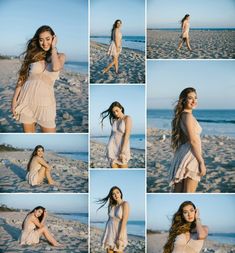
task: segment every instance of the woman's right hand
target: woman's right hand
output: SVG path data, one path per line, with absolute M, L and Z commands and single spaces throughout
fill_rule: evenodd
M 16 104 L 17 104 L 16 101 L 13 100 L 11 106 L 11 110 L 14 117 L 16 117 L 16 110 L 15 112 Z
M 205 162 L 200 162 L 199 164 L 199 168 L 200 176 L 205 176 L 206 174 L 206 167 L 204 163 Z

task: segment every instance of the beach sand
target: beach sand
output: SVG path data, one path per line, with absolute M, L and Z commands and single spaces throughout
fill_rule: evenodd
M 101 247 L 101 239 L 103 234 L 103 230 L 91 226 L 90 229 L 90 253 L 101 253 L 106 251 Z M 144 253 L 145 251 L 145 241 L 144 237 L 131 235 L 128 235 L 128 245 L 125 250 L 125 252 L 132 253 Z
M 147 29 L 147 59 L 178 59 L 182 58 L 189 59 L 235 59 L 235 31 L 224 30 L 222 31 L 190 30 L 190 44 L 192 49 L 192 53 L 188 50 L 185 43 L 182 48 L 178 51 L 176 50 L 178 46 L 179 40 L 181 34 L 180 30 L 176 31 L 162 30 L 153 30 Z
M 226 192 L 235 192 L 235 138 L 203 135 L 202 138 L 202 145 L 203 155 L 207 169 L 207 174 L 202 179 L 197 188 L 197 192 L 211 192 L 215 193 Z M 169 192 L 170 190 L 168 179 L 168 172 L 173 154 L 170 144 L 171 135 L 169 130 L 161 130 L 154 128 L 148 128 L 147 147 L 147 192 Z M 162 139 L 164 134 L 166 138 L 164 142 Z
M 158 234 L 160 233 L 147 233 L 147 252 L 150 253 L 163 253 L 163 247 L 166 242 L 168 234 L 168 233 L 163 232 L 165 233 Z M 204 243 L 204 244 L 203 248 L 201 252 L 206 253 L 234 253 L 235 251 L 235 245 L 224 244 L 216 242 L 217 241 L 208 240 L 206 239 Z
M 15 151 L 13 152 L 0 152 L 0 192 L 54 192 L 52 193 L 60 192 L 78 192 L 83 193 L 88 192 L 88 163 L 81 161 L 74 160 L 64 157 L 59 156 L 55 153 L 47 151 L 45 155 L 45 159 L 52 167 L 52 177 L 60 186 L 50 186 L 46 181 L 42 184 L 38 186 L 30 186 L 27 182 L 25 178 L 27 169 L 26 170 L 29 159 L 32 152 L 26 151 Z
M 17 212 L 0 212 L 0 252 L 16 253 L 40 253 L 44 252 L 59 253 L 72 253 L 70 252 L 79 253 L 88 253 L 88 226 L 77 221 L 65 220 L 53 214 L 48 213 L 46 224 L 49 230 L 54 236 L 59 243 L 63 244 L 63 247 L 54 247 L 49 244 L 43 236 L 41 238 L 39 244 L 31 245 L 20 245 L 18 241 L 21 231 L 21 226 L 27 212 L 23 211 Z
M 108 73 L 103 74 L 102 72 L 105 67 L 112 61 L 107 54 L 108 50 L 108 45 L 103 44 L 92 41 L 90 41 L 90 83 L 123 83 L 121 84 L 130 83 L 138 83 L 142 84 L 145 83 L 145 56 L 144 52 L 132 49 L 123 48 L 119 58 L 119 74 L 115 73 L 114 67 L 112 67 Z
M 56 81 L 54 87 L 57 107 L 56 126 L 56 132 L 62 132 L 74 133 L 81 132 L 88 132 L 88 75 L 80 74 L 65 70 L 61 70 L 60 79 Z M 11 103 L 12 99 L 18 76 L 17 73 L 20 67 L 20 61 L 16 59 L 11 60 L 0 60 L 0 87 L 1 99 L 0 112 L 1 110 L 0 119 L 0 132 L 23 132 L 21 124 L 12 118 L 11 107 Z M 36 131 L 40 132 L 39 126 Z
M 91 137 L 90 146 L 90 168 L 110 168 L 110 165 L 107 159 L 106 158 L 106 145 L 92 140 L 92 138 Z M 136 149 L 131 148 L 131 159 L 128 163 L 128 167 L 131 168 L 145 168 L 145 154 L 144 150 Z

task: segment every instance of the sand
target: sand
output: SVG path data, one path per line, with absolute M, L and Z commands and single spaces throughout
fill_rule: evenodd
M 46 180 L 42 185 L 36 186 L 30 186 L 25 179 L 27 164 L 30 158 L 31 152 L 27 151 L 15 151 L 13 152 L 0 152 L 0 192 L 14 193 L 19 192 L 31 192 L 35 193 L 40 192 L 50 192 L 54 193 L 61 192 L 78 192 L 83 193 L 88 192 L 88 163 L 81 161 L 74 160 L 64 157 L 59 156 L 55 153 L 48 151 L 45 154 L 45 159 L 52 167 L 52 177 L 60 186 L 52 186 L 48 185 Z
M 192 49 L 192 53 L 188 50 L 185 43 L 184 44 L 180 51 L 176 50 L 179 42 L 179 38 L 181 34 L 180 29 L 179 31 L 159 30 L 153 30 L 147 29 L 147 58 L 152 59 L 178 59 L 182 58 L 187 59 L 235 59 L 235 31 L 224 30 L 222 31 L 191 30 L 190 31 L 190 44 Z
M 90 253 L 98 253 L 105 252 L 105 251 L 101 246 L 101 239 L 103 234 L 103 230 L 91 226 L 90 231 Z M 128 235 L 128 245 L 125 250 L 125 252 L 132 253 L 144 253 L 145 251 L 145 241 L 144 237 L 131 235 Z
M 90 145 L 90 168 L 110 168 L 110 165 L 105 155 L 106 155 L 106 145 L 95 141 L 91 138 Z M 138 149 L 132 149 L 131 147 L 131 159 L 128 164 L 128 167 L 131 168 L 145 168 L 145 154 L 144 150 Z
M 108 73 L 103 74 L 102 72 L 105 67 L 112 61 L 107 54 L 108 50 L 108 45 L 103 44 L 92 41 L 90 41 L 90 83 L 121 83 L 123 84 L 128 83 L 141 84 L 145 83 L 145 53 L 141 51 L 135 50 L 133 49 L 123 48 L 119 58 L 119 74 L 115 73 L 114 67 L 112 67 Z
M 207 174 L 202 179 L 197 188 L 197 192 L 211 192 L 215 193 L 226 192 L 230 193 L 235 192 L 235 138 L 203 135 L 202 138 L 202 145 L 203 155 L 207 169 Z M 169 192 L 170 190 L 168 179 L 168 172 L 173 154 L 170 145 L 170 137 L 171 139 L 170 131 L 166 130 L 159 130 L 155 128 L 148 128 L 147 147 L 147 192 Z M 164 134 L 167 140 L 162 141 L 163 136 Z
M 56 127 L 57 132 L 77 133 L 78 132 L 88 132 L 88 75 L 80 74 L 66 70 L 62 70 L 60 74 L 60 79 L 56 81 L 54 87 L 57 106 Z M 11 103 L 18 76 L 17 73 L 20 67 L 20 61 L 16 59 L 11 60 L 0 60 L 0 91 L 1 95 L 0 116 L 0 132 L 23 132 L 21 124 L 12 118 L 11 107 Z M 39 126 L 36 131 L 40 132 Z
M 159 233 L 153 233 L 149 234 L 148 232 L 147 237 L 147 252 L 150 253 L 163 253 L 163 247 L 167 239 L 168 234 L 166 233 L 157 234 Z M 204 243 L 204 244 L 203 248 L 201 252 L 206 253 L 234 253 L 235 251 L 235 245 L 224 244 L 216 242 L 217 241 L 208 240 L 206 239 Z
M 70 252 L 79 253 L 88 253 L 88 226 L 77 221 L 71 221 L 65 220 L 51 213 L 48 213 L 46 224 L 48 228 L 52 233 L 56 239 L 60 243 L 64 246 L 60 248 L 51 246 L 42 235 L 39 244 L 31 245 L 20 245 L 18 241 L 21 231 L 21 226 L 27 212 L 23 211 L 22 212 L 18 212 L 0 212 L 0 252 L 16 253 L 40 253 L 44 252 L 57 253 L 72 253 Z

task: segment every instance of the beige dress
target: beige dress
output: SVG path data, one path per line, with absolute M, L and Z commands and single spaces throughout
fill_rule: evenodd
M 123 153 L 124 159 L 123 163 L 119 158 L 119 156 L 121 152 L 122 145 L 124 140 L 125 128 L 125 121 L 123 117 L 123 119 L 119 119 L 114 121 L 112 127 L 111 135 L 109 139 L 108 146 L 107 144 L 106 156 L 111 164 L 115 163 L 116 164 L 122 165 L 127 164 L 130 159 L 130 146 L 129 139 L 127 145 L 127 146 Z
M 51 64 L 48 64 L 45 69 L 44 61 L 38 61 L 30 65 L 29 75 L 21 90 L 19 97 L 17 101 L 17 105 L 15 110 L 17 115 L 17 119 L 22 123 L 38 123 L 40 126 L 48 128 L 55 128 L 56 108 L 56 103 L 54 93 L 54 88 L 53 88 L 55 80 L 59 78 L 59 72 L 53 72 L 51 68 Z
M 188 21 L 185 21 L 185 25 L 183 30 L 182 31 L 182 36 L 181 34 L 182 38 L 188 38 L 189 36 L 189 31 L 190 25 Z
M 38 185 L 38 173 L 42 166 L 37 161 L 37 157 L 35 156 L 32 160 L 30 165 L 30 169 L 26 176 L 26 179 L 30 185 L 35 186 L 33 185 Z
M 123 215 L 123 207 L 121 203 L 120 205 L 112 207 L 109 213 L 109 218 L 106 224 L 105 230 L 101 241 L 102 243 L 103 248 L 107 249 L 113 249 L 114 251 L 118 251 L 118 249 L 116 243 L 116 242 L 118 239 L 119 234 L 121 226 L 121 222 Z M 122 250 L 126 247 L 128 243 L 127 232 L 125 229 L 123 236 L 124 237 L 123 240 L 124 248 L 122 248 Z
M 115 37 L 115 32 L 114 30 L 114 34 L 113 38 L 115 39 L 112 40 L 108 50 L 108 55 L 111 56 L 116 57 L 121 53 L 122 49 L 122 42 L 121 44 L 122 38 L 122 34 L 120 30 L 118 33 L 118 38 L 116 39 L 120 40 L 119 52 L 118 54 L 117 48 L 115 42 L 116 38 Z
M 175 185 L 173 184 L 178 183 L 187 177 L 192 179 L 196 181 L 200 181 L 199 168 L 199 164 L 196 158 L 192 152 L 190 142 L 185 142 L 187 143 L 182 144 L 176 151 L 173 158 L 170 169 L 169 178 L 170 182 L 170 186 Z M 194 119 L 194 125 L 197 137 L 201 148 L 201 141 L 200 136 L 202 129 L 201 127 L 195 118 Z M 187 132 L 184 125 L 182 121 L 181 120 L 180 125 L 180 126 L 186 136 L 187 136 Z
M 29 219 L 29 214 L 24 223 L 24 228 L 21 233 L 20 239 L 19 240 L 21 245 L 29 245 L 39 243 L 39 234 L 34 223 L 32 223 Z
M 190 235 L 192 236 L 191 237 L 189 241 L 187 241 L 185 234 L 181 234 L 176 237 L 174 244 L 174 248 L 172 252 L 173 253 L 200 253 L 201 250 L 203 246 L 204 240 L 198 240 L 197 238 L 197 234 L 195 233 Z

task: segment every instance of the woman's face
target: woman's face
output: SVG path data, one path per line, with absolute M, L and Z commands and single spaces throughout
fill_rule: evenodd
M 115 201 L 117 201 L 121 200 L 121 194 L 119 190 L 118 189 L 114 189 L 112 192 L 112 196 Z
M 116 24 L 118 29 L 119 28 L 120 28 L 122 24 L 121 21 L 118 21 Z
M 185 221 L 189 222 L 193 222 L 195 219 L 195 213 L 196 211 L 192 205 L 188 205 L 184 207 L 183 208 L 183 216 L 185 220 Z
M 39 39 L 39 44 L 41 48 L 45 51 L 46 51 L 50 50 L 53 38 L 53 37 L 50 32 L 46 31 L 41 33 L 40 32 Z
M 115 105 L 112 109 L 112 112 L 115 118 L 120 118 L 123 114 L 121 108 L 120 108 L 116 106 Z
M 43 214 L 43 210 L 42 209 L 38 209 L 34 211 L 35 218 L 36 216 L 37 218 L 41 216 Z
M 38 148 L 40 149 L 37 149 L 37 156 L 42 157 L 43 157 L 44 153 L 44 150 L 42 148 Z
M 192 92 L 188 93 L 185 104 L 184 109 L 190 109 L 190 110 L 194 109 L 197 105 L 197 94 L 195 92 Z

